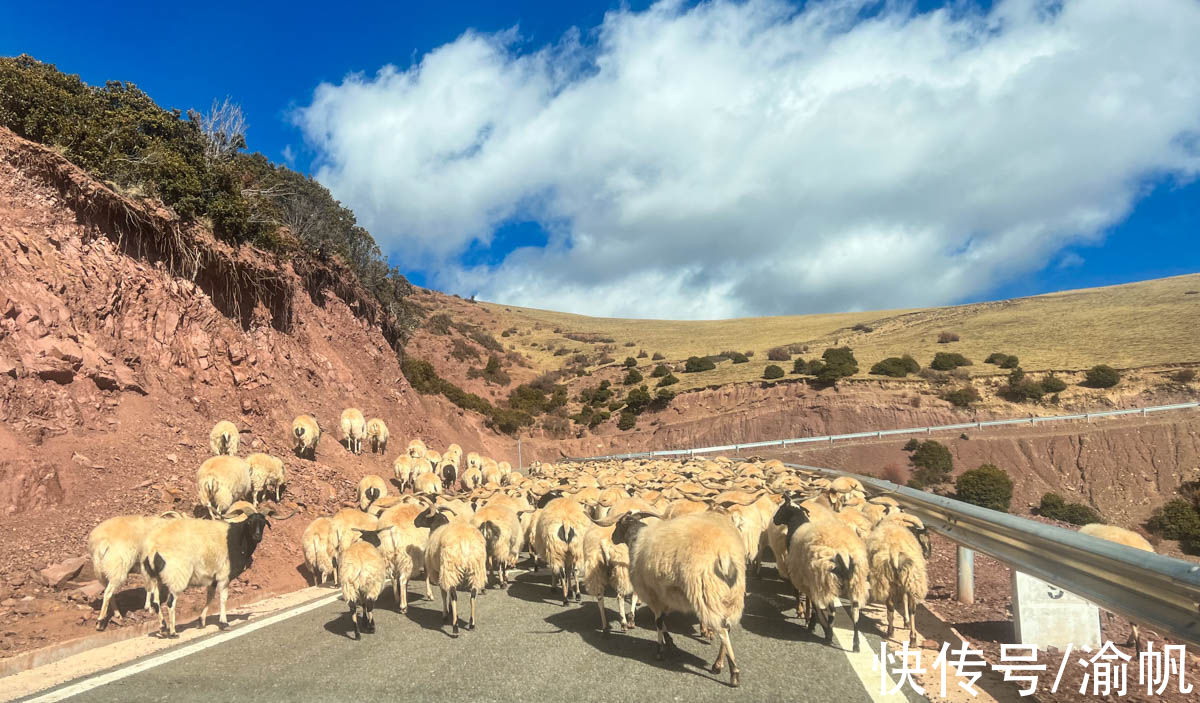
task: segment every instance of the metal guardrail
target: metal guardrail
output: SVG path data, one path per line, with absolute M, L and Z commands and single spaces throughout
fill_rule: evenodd
M 1097 418 L 1137 415 L 1144 416 L 1158 412 L 1200 408 L 1200 402 L 1181 403 L 1121 410 L 1094 412 L 1080 414 L 981 421 L 946 425 L 862 432 L 764 441 L 707 447 L 609 455 L 571 459 L 576 461 L 680 456 L 724 452 L 738 452 L 748 449 L 790 446 L 788 445 L 822 442 L 832 443 L 838 440 L 869 438 L 911 434 L 930 434 L 934 432 L 967 429 L 982 429 L 986 427 L 1027 424 L 1033 426 L 1047 423 L 1076 420 L 1090 421 Z
M 991 556 L 1018 570 L 1034 576 L 1139 623 L 1148 625 L 1178 641 L 1200 646 L 1200 565 L 1179 559 L 1146 552 L 1068 530 L 921 491 L 883 480 L 820 467 L 789 464 L 787 466 L 831 477 L 853 476 L 871 493 L 893 497 L 908 511 L 921 518 L 927 527 L 961 545 Z

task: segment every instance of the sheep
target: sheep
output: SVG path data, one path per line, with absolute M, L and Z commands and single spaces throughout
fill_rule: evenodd
M 358 536 L 353 542 L 343 547 L 339 555 L 339 579 L 343 598 L 349 607 L 349 613 L 354 625 L 355 640 L 361 640 L 362 630 L 372 635 L 376 631 L 373 613 L 374 605 L 382 590 L 389 573 L 389 566 L 379 548 L 381 544 L 381 533 L 394 529 L 389 526 L 371 530 L 351 528 Z M 363 611 L 360 619 L 357 613 L 360 605 Z
M 518 512 L 504 503 L 488 503 L 477 510 L 471 520 L 484 536 L 487 550 L 489 572 L 496 571 L 498 588 L 506 589 L 508 585 L 507 570 L 515 565 L 518 558 L 523 537 Z
M 630 579 L 630 561 L 628 544 L 614 545 L 611 538 L 615 529 L 615 521 L 611 525 L 599 522 L 586 531 L 582 540 L 575 540 L 582 546 L 579 561 L 583 575 L 583 584 L 588 593 L 596 598 L 600 616 L 601 630 L 606 633 L 612 631 L 608 622 L 604 601 L 607 589 L 611 586 L 615 591 L 622 628 L 626 631 L 634 628 L 634 617 L 639 601 Z M 630 611 L 626 616 L 625 597 L 631 597 Z
M 253 453 L 246 457 L 246 462 L 249 468 L 251 487 L 251 502 L 256 507 L 259 500 L 269 491 L 273 492 L 275 501 L 280 501 L 282 489 L 286 481 L 285 467 L 282 460 L 264 453 Z
M 312 575 L 312 586 L 322 585 L 328 576 L 332 576 L 336 585 L 338 585 L 337 567 L 337 537 L 334 523 L 329 517 L 318 517 L 306 527 L 301 539 L 306 566 Z
M 546 494 L 539 503 L 540 516 L 537 520 L 534 536 L 534 552 L 548 565 L 556 580 L 561 582 L 563 605 L 567 605 L 572 594 L 577 602 L 581 600 L 578 566 L 575 557 L 579 552 L 571 553 L 570 548 L 573 541 L 582 538 L 585 530 L 592 524 L 583 506 L 572 497 L 557 497 L 558 490 Z
M 210 433 L 210 450 L 214 456 L 225 455 L 236 455 L 239 441 L 239 433 L 237 427 L 231 422 L 223 420 L 216 423 Z
M 431 465 L 432 470 L 436 473 L 442 461 L 442 457 L 436 450 L 428 449 L 425 454 L 425 458 Z
M 917 604 L 925 599 L 927 591 L 926 560 L 931 552 L 929 538 L 925 527 L 917 517 L 897 512 L 880 521 L 871 532 L 866 541 L 871 599 L 885 604 L 887 617 L 887 639 L 894 635 L 893 612 L 898 609 L 901 613 L 904 627 L 910 630 L 910 644 L 915 646 L 917 635 L 913 622 Z
M 354 508 L 344 508 L 333 515 L 330 519 L 333 524 L 335 553 L 342 551 L 357 538 L 357 533 L 353 530 L 373 530 L 378 528 L 378 519 L 371 515 Z
M 412 459 L 423 459 L 425 456 L 427 448 L 424 442 L 419 439 L 412 439 L 407 447 L 406 452 Z
M 476 452 L 469 452 L 466 458 L 467 468 L 472 468 L 481 470 L 481 456 Z
M 512 472 L 512 467 L 509 461 L 503 461 L 498 462 L 497 467 L 499 471 L 502 479 L 505 475 L 506 476 Z
M 358 485 L 358 505 L 363 512 L 367 511 L 371 504 L 382 497 L 387 495 L 388 491 L 387 483 L 379 476 L 372 474 L 368 474 L 361 479 Z
M 481 457 L 478 463 L 478 467 L 484 483 L 493 483 L 500 484 L 503 479 L 503 475 L 499 468 L 497 463 L 489 458 Z
M 411 481 L 413 469 L 414 459 L 406 454 L 402 454 L 393 461 L 393 467 L 395 479 L 399 486 L 400 490 L 407 488 Z
M 1154 553 L 1154 548 L 1145 538 L 1133 531 L 1118 527 L 1101 523 L 1091 523 L 1079 528 L 1080 533 L 1143 551 Z M 1135 647 L 1135 652 L 1140 654 L 1141 648 L 1140 628 L 1137 623 L 1130 622 L 1131 633 L 1126 645 Z M 1115 615 L 1110 611 L 1106 611 L 1109 624 L 1115 619 Z
M 737 687 L 740 683 L 740 674 L 730 642 L 729 629 L 738 623 L 743 612 L 746 586 L 745 573 L 746 555 L 740 536 L 726 517 L 711 513 L 697 513 L 648 525 L 642 520 L 655 515 L 637 512 L 624 514 L 618 519 L 611 539 L 614 545 L 627 544 L 630 552 L 630 574 L 634 591 L 654 613 L 658 644 L 657 659 L 663 659 L 665 647 L 676 648 L 665 624 L 666 612 L 673 611 L 697 614 L 702 630 L 719 632 L 722 644 L 710 672 L 720 673 L 727 658 L 730 668 L 730 686 Z
M 361 410 L 354 408 L 348 408 L 342 411 L 340 419 L 340 426 L 347 450 L 355 454 L 361 454 L 362 440 L 365 434 L 365 419 Z
M 203 462 L 197 473 L 197 480 L 199 500 L 207 509 L 210 517 L 215 519 L 226 512 L 235 501 L 249 497 L 252 487 L 249 466 L 246 461 L 238 457 L 221 455 L 212 457 Z
M 229 626 L 226 610 L 229 583 L 250 566 L 254 552 L 270 523 L 267 518 L 274 515 L 273 511 L 263 512 L 252 511 L 238 516 L 228 516 L 226 521 L 185 518 L 164 521 L 148 533 L 144 549 L 143 567 L 153 587 L 157 589 L 162 633 L 164 637 L 177 638 L 175 608 L 178 595 L 191 586 L 207 586 L 207 598 L 199 620 L 200 627 L 204 627 L 214 594 L 220 592 L 219 628 L 224 630 Z M 294 512 L 277 520 L 289 519 Z
M 440 471 L 444 487 L 449 491 L 458 479 L 458 472 L 457 459 L 451 455 L 448 457 L 444 455 L 441 462 Z
M 483 482 L 482 475 L 479 469 L 474 467 L 469 467 L 461 473 L 461 484 L 464 490 L 471 491 L 479 487 Z
M 90 531 L 87 542 L 94 572 L 104 589 L 97 626 L 98 631 L 104 631 L 109 624 L 111 599 L 120 589 L 130 573 L 136 570 L 144 574 L 142 567 L 145 540 L 150 531 L 167 519 L 179 517 L 178 513 L 171 511 L 158 516 L 125 515 L 108 518 Z M 145 610 L 151 609 L 154 590 L 146 586 Z
M 853 624 L 853 651 L 860 651 L 860 612 L 868 597 L 867 573 L 869 564 L 865 545 L 849 525 L 816 509 L 810 510 L 806 505 L 790 500 L 782 504 L 773 519 L 776 524 L 786 524 L 789 532 L 786 567 L 787 574 L 798 594 L 806 596 L 809 611 L 808 628 L 811 633 L 819 619 L 824 631 L 826 645 L 832 643 L 832 625 L 834 610 L 840 596 L 850 601 L 847 608 Z
M 468 522 L 450 518 L 448 508 L 430 505 L 427 510 L 418 515 L 414 522 L 415 526 L 427 528 L 431 530 L 426 552 L 426 571 L 428 580 L 437 584 L 442 594 L 444 622 L 453 622 L 453 636 L 457 637 L 459 633 L 457 610 L 457 589 L 470 590 L 470 617 L 466 627 L 468 631 L 475 630 L 476 598 L 487 582 L 487 545 L 483 534 Z
M 393 594 L 401 613 L 406 613 L 408 605 L 407 585 L 409 580 L 425 569 L 425 556 L 429 535 L 429 529 L 416 527 L 414 523 L 415 517 L 425 510 L 423 505 L 402 504 L 387 510 L 380 515 L 378 524 L 382 527 L 392 527 L 390 531 L 382 534 L 381 552 L 388 564 L 393 586 Z M 426 578 L 425 589 L 425 598 L 432 600 L 431 585 Z
M 383 420 L 379 418 L 372 418 L 367 421 L 365 430 L 367 439 L 371 445 L 372 452 L 382 454 L 386 452 L 389 436 L 389 432 L 387 426 Z
M 432 495 L 437 495 L 441 493 L 442 483 L 437 475 L 431 472 L 425 472 L 415 476 L 413 483 L 414 487 L 414 493 Z
M 294 451 L 297 457 L 304 458 L 307 454 L 307 458 L 315 460 L 315 451 L 321 436 L 321 430 L 315 418 L 307 414 L 302 414 L 294 419 L 292 426 L 292 431 L 295 439 L 294 444 Z

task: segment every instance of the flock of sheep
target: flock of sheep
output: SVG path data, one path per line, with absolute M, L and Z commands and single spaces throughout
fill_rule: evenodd
M 653 611 L 660 660 L 674 644 L 663 619 L 669 611 L 695 614 L 704 638 L 720 638 L 720 648 L 710 671 L 719 673 L 728 661 L 731 685 L 738 686 L 740 676 L 729 634 L 743 613 L 748 568 L 757 572 L 767 552 L 797 596 L 796 608 L 811 632 L 820 624 L 826 644 L 832 643 L 834 608 L 843 601 L 853 624 L 853 650 L 860 650 L 860 610 L 870 601 L 886 606 L 887 637 L 893 637 L 897 610 L 914 643 L 913 616 L 927 589 L 926 562 L 931 547 L 925 526 L 888 496 L 867 497 L 861 483 L 850 477 L 830 479 L 788 467 L 776 460 L 690 459 L 533 463 L 526 476 L 509 465 L 452 444 L 440 453 L 415 438 L 393 463 L 394 482 L 369 474 L 359 483 L 357 506 L 312 521 L 302 535 L 303 554 L 314 586 L 333 578 L 348 605 L 356 639 L 375 630 L 373 608 L 389 580 L 401 613 L 408 611 L 408 581 L 424 574 L 426 598 L 439 586 L 444 621 L 459 635 L 457 591 L 470 593 L 469 631 L 476 627 L 476 598 L 485 587 L 507 588 L 509 572 L 526 549 L 553 574 L 552 588 L 565 605 L 585 591 L 597 599 L 601 630 L 610 631 L 604 598 L 615 594 L 622 628 L 631 630 L 639 600 Z M 141 571 L 148 580 L 146 607 L 157 600 L 164 636 L 175 637 L 175 599 L 188 586 L 205 586 L 208 596 L 199 621 L 203 628 L 215 592 L 220 592 L 220 628 L 228 627 L 225 609 L 228 584 L 247 568 L 275 510 L 258 506 L 261 499 L 278 498 L 286 479 L 281 460 L 263 453 L 237 458 L 238 434 L 232 423 L 219 422 L 210 435 L 211 456 L 197 471 L 198 498 L 212 519 L 194 519 L 172 512 L 157 516 L 119 516 L 102 522 L 88 537 L 95 570 L 105 587 L 97 629 L 107 626 L 112 597 L 132 571 Z M 344 447 L 359 454 L 366 439 L 374 452 L 387 452 L 388 426 L 352 408 L 341 413 Z M 322 430 L 312 416 L 302 415 L 292 423 L 296 454 L 314 458 Z M 1121 528 L 1088 526 L 1087 533 L 1129 543 Z

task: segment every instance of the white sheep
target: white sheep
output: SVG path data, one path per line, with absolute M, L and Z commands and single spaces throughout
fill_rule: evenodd
M 470 590 L 470 616 L 466 629 L 475 630 L 476 598 L 487 582 L 487 546 L 483 535 L 467 521 L 451 518 L 452 513 L 448 508 L 431 506 L 414 520 L 415 526 L 427 528 L 431 531 L 426 553 L 426 570 L 428 580 L 438 585 L 443 597 L 443 622 L 453 622 L 453 635 L 458 637 L 459 631 L 457 612 L 457 589 Z
M 321 430 L 315 418 L 310 415 L 302 414 L 294 419 L 292 429 L 294 440 L 294 451 L 297 456 L 303 458 L 306 454 L 308 459 L 315 459 L 315 452 L 321 436 Z
M 282 489 L 286 482 L 286 475 L 283 460 L 264 453 L 251 453 L 245 460 L 249 468 L 251 485 L 251 502 L 256 507 L 259 500 L 263 499 L 268 492 L 273 493 L 276 503 L 280 500 Z
M 216 423 L 210 433 L 210 450 L 213 455 L 233 455 L 237 453 L 239 438 L 238 428 L 231 422 L 223 420 Z
M 654 613 L 658 640 L 657 658 L 662 659 L 666 647 L 676 648 L 665 624 L 666 612 L 696 613 L 702 630 L 719 633 L 721 645 L 710 671 L 720 673 L 727 658 L 730 668 L 730 686 L 740 685 L 740 670 L 736 663 L 728 631 L 738 623 L 744 609 L 746 555 L 740 536 L 726 517 L 712 513 L 698 513 L 647 525 L 643 520 L 652 516 L 645 513 L 628 513 L 618 518 L 612 539 L 613 544 L 628 544 L 631 558 L 631 580 L 636 593 Z
M 206 586 L 208 595 L 198 623 L 204 628 L 214 594 L 219 591 L 220 599 L 219 628 L 228 628 L 226 609 L 229 582 L 250 566 L 253 554 L 270 524 L 267 517 L 273 513 L 251 512 L 240 516 L 226 516 L 227 521 L 185 518 L 166 520 L 150 531 L 145 544 L 143 566 L 152 586 L 158 590 L 160 617 L 164 636 L 176 638 L 175 608 L 178 595 L 190 586 Z
M 228 511 L 235 501 L 249 498 L 251 490 L 250 468 L 246 461 L 236 456 L 219 455 L 207 459 L 197 471 L 197 484 L 200 503 L 208 509 L 210 518 L 216 519 Z
M 407 454 L 401 454 L 394 460 L 393 465 L 394 476 L 399 486 L 400 490 L 404 490 L 410 485 L 412 478 L 413 467 L 415 460 Z
M 402 504 L 384 511 L 379 517 L 379 527 L 393 527 L 381 535 L 381 552 L 388 563 L 393 585 L 393 593 L 402 613 L 406 613 L 408 605 L 407 585 L 410 579 L 414 578 L 425 569 L 425 557 L 429 536 L 429 529 L 415 527 L 414 520 L 425 509 L 424 505 Z M 427 578 L 425 584 L 425 598 L 432 600 L 431 586 Z
M 427 448 L 424 442 L 420 439 L 414 439 L 409 442 L 406 451 L 407 454 L 414 459 L 424 459 L 427 451 Z
M 348 408 L 342 411 L 340 419 L 340 426 L 347 450 L 355 454 L 360 454 L 362 449 L 362 443 L 365 433 L 365 419 L 361 410 L 354 408 Z
M 574 540 L 583 538 L 584 533 L 592 523 L 583 505 L 570 496 L 560 496 L 561 491 L 553 491 L 546 494 L 539 502 L 539 516 L 536 521 L 533 543 L 536 555 L 548 565 L 556 582 L 551 588 L 561 585 L 563 605 L 567 605 L 572 595 L 577 602 L 581 600 L 578 563 L 574 560 L 579 551 L 572 553 L 569 548 Z
M 615 592 L 622 628 L 627 631 L 634 628 L 634 616 L 639 602 L 630 577 L 630 558 L 628 544 L 615 545 L 611 540 L 616 526 L 614 521 L 610 524 L 599 523 L 586 531 L 582 540 L 577 540 L 580 546 L 581 554 L 579 559 L 584 587 L 590 595 L 596 597 L 600 616 L 601 631 L 610 632 L 605 605 L 606 592 L 611 587 Z M 625 598 L 631 598 L 630 608 L 627 616 L 625 606 Z
M 324 583 L 327 576 L 331 576 L 337 586 L 337 537 L 334 524 L 330 518 L 320 517 L 314 520 L 306 527 L 301 539 L 305 562 L 313 578 L 312 585 L 316 586 Z
M 386 452 L 388 442 L 389 434 L 388 428 L 385 422 L 379 418 L 372 418 L 366 422 L 366 437 L 371 445 L 372 452 L 381 454 Z
M 150 531 L 167 519 L 179 517 L 178 513 L 171 511 L 158 516 L 124 515 L 110 518 L 97 525 L 88 535 L 88 548 L 92 559 L 93 569 L 100 583 L 104 588 L 97 626 L 98 631 L 106 629 L 110 619 L 110 606 L 112 598 L 120 589 L 130 573 L 136 570 L 144 574 L 142 563 L 145 540 Z M 153 599 L 154 591 L 147 585 L 144 606 L 149 611 Z
M 523 536 L 517 511 L 503 502 L 490 502 L 477 510 L 471 520 L 484 536 L 487 549 L 489 572 L 496 572 L 499 589 L 505 589 L 508 585 L 507 570 L 515 565 L 518 559 Z
M 1080 528 L 1079 533 L 1088 535 L 1143 551 L 1154 553 L 1154 548 L 1145 538 L 1133 531 L 1118 527 L 1101 523 L 1090 523 Z M 1141 653 L 1141 646 L 1140 629 L 1137 623 L 1130 622 L 1131 628 L 1131 634 L 1125 646 L 1133 646 L 1136 652 Z M 1109 624 L 1115 619 L 1115 615 L 1110 611 L 1106 611 Z
M 901 513 L 895 513 L 881 520 L 870 533 L 866 541 L 869 564 L 869 581 L 872 600 L 885 604 L 887 620 L 887 639 L 894 635 L 894 611 L 899 610 L 902 616 L 903 626 L 910 631 L 910 644 L 916 645 L 917 633 L 913 625 L 917 604 L 923 601 L 927 592 L 926 560 L 930 553 L 930 542 L 925 527 L 917 517 Z
M 373 613 L 374 605 L 383 589 L 389 573 L 388 564 L 379 548 L 381 544 L 381 533 L 393 530 L 390 526 L 372 530 L 352 528 L 357 538 L 340 552 L 338 570 L 341 589 L 344 601 L 348 604 L 350 615 L 354 625 L 355 640 L 361 640 L 362 631 L 372 634 L 376 631 Z M 363 612 L 361 618 L 356 614 L 360 606 Z
M 388 491 L 387 483 L 379 476 L 372 474 L 368 474 L 361 479 L 358 485 L 358 504 L 361 510 L 367 511 L 371 504 L 377 500 L 387 495 Z

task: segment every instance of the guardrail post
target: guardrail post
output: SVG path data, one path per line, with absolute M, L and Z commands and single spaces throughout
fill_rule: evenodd
M 974 551 L 964 546 L 957 546 L 957 598 L 960 603 L 974 604 Z
M 926 430 L 927 436 L 931 436 L 932 431 L 932 427 L 927 427 Z
M 1148 415 L 1148 411 L 1147 408 L 1142 408 L 1142 416 L 1145 417 Z

